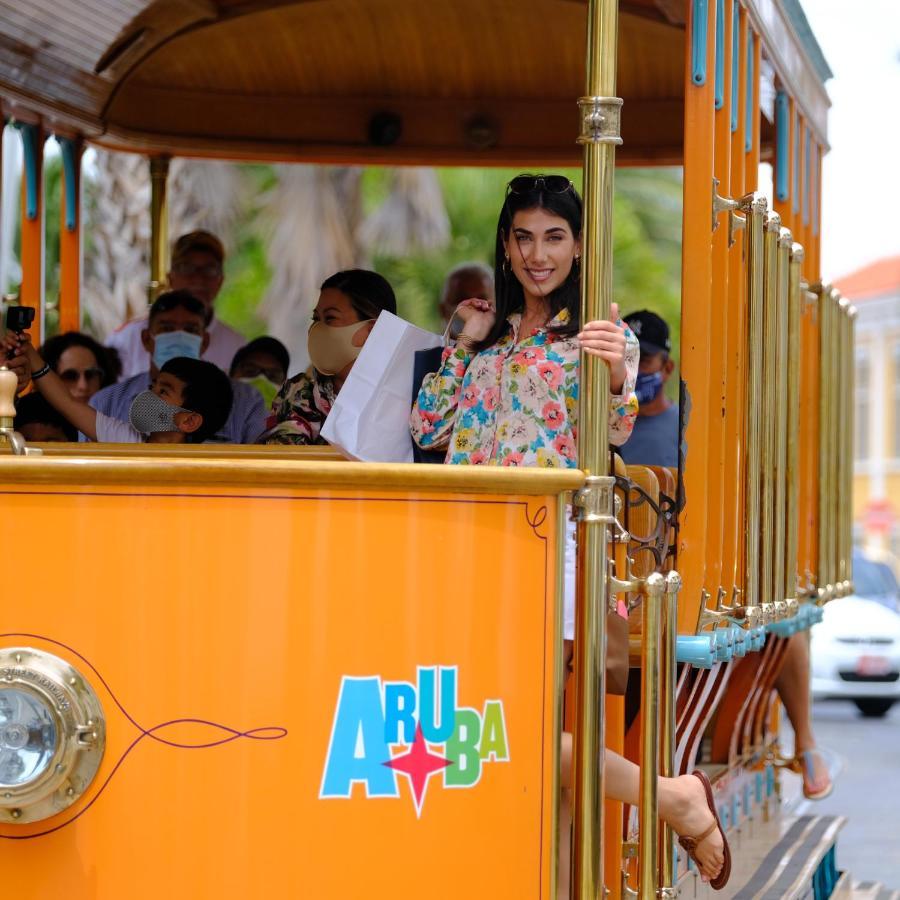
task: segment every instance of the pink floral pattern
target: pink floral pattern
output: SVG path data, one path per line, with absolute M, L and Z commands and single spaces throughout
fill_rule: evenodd
M 411 415 L 410 426 L 414 441 L 424 449 L 447 449 L 446 462 L 460 464 L 494 464 L 513 466 L 576 467 L 579 349 L 576 338 L 557 339 L 548 329 L 538 329 L 519 341 L 520 314 L 509 316 L 509 330 L 494 346 L 473 355 L 460 347 L 445 349 L 440 369 L 425 378 Z M 625 442 L 631 434 L 638 407 L 634 390 L 639 358 L 639 344 L 633 333 L 626 327 L 626 378 L 621 394 L 610 397 L 609 441 L 618 446 Z M 552 328 L 569 321 L 565 309 L 548 326 Z

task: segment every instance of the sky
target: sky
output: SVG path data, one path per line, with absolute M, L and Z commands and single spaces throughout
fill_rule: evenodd
M 826 85 L 833 105 L 829 117 L 829 141 L 832 148 L 824 160 L 822 275 L 831 281 L 877 259 L 900 254 L 900 0 L 801 0 L 805 13 L 835 76 Z

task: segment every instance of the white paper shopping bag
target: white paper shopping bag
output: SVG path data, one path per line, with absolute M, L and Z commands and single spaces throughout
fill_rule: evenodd
M 414 353 L 442 345 L 442 338 L 385 311 L 381 313 L 321 429 L 321 436 L 351 459 L 387 462 L 413 462 L 413 453 L 409 427 L 413 381 Z

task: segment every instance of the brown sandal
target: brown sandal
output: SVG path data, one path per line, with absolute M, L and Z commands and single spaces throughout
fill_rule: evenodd
M 720 871 L 716 878 L 710 881 L 710 887 L 715 890 L 720 890 L 725 887 L 730 877 L 731 869 L 731 859 L 730 848 L 715 805 L 711 784 L 705 773 L 696 769 L 692 774 L 700 780 L 705 790 L 708 808 L 714 817 L 714 821 L 704 833 L 696 837 L 682 836 L 677 839 L 679 843 L 699 869 L 700 865 L 696 857 L 696 851 L 700 844 L 711 835 L 718 828 L 723 840 L 723 863 Z

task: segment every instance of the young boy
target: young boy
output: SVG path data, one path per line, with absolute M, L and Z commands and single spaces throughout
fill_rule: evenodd
M 229 377 L 212 363 L 181 357 L 172 358 L 162 366 L 152 383 L 151 389 L 137 395 L 131 405 L 128 422 L 112 418 L 73 398 L 65 384 L 44 362 L 28 339 L 9 332 L 4 340 L 7 349 L 24 352 L 32 371 L 32 383 L 51 405 L 88 438 L 102 442 L 131 443 L 147 442 L 158 443 L 200 443 L 216 434 L 226 421 L 232 406 L 232 389 Z

